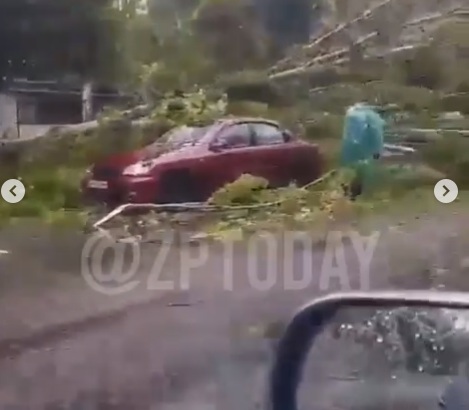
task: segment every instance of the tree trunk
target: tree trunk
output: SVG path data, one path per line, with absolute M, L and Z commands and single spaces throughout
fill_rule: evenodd
M 82 91 L 82 121 L 85 122 L 91 121 L 93 118 L 93 85 L 91 81 L 86 81 L 83 86 Z

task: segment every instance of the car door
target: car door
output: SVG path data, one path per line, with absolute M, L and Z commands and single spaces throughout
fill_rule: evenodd
M 289 170 L 291 163 L 291 143 L 285 140 L 285 136 L 282 130 L 276 124 L 263 122 L 255 122 L 250 124 L 253 132 L 254 144 L 256 152 L 254 160 L 257 162 L 263 177 L 269 180 L 272 186 L 283 186 L 288 184 L 291 179 Z
M 243 174 L 259 175 L 259 166 L 255 161 L 255 154 L 252 130 L 248 123 L 231 124 L 222 129 L 213 142 L 219 147 L 216 152 L 212 152 L 209 162 L 210 166 L 205 168 L 208 172 L 207 178 L 210 182 L 209 188 L 212 192 L 227 183 L 235 181 Z

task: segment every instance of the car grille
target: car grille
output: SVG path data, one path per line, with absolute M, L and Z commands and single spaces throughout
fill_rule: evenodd
M 94 167 L 93 170 L 92 175 L 93 173 L 93 178 L 99 180 L 106 180 L 113 179 L 118 177 L 120 173 L 118 169 L 107 167 Z

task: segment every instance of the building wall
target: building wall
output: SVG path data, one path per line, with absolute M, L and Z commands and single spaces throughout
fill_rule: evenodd
M 35 124 L 37 116 L 37 106 L 31 101 L 21 102 L 17 100 L 16 102 L 18 105 L 17 115 L 18 115 L 20 125 L 21 124 Z
M 15 97 L 8 94 L 4 94 L 0 93 L 0 138 L 18 138 L 17 114 L 18 114 L 20 126 L 19 128 L 20 138 L 34 138 L 43 135 L 53 126 L 76 124 L 82 123 L 82 102 L 79 95 L 66 95 L 57 97 L 57 95 L 41 96 L 22 95 Z M 92 119 L 106 107 L 114 107 L 117 109 L 123 109 L 127 108 L 128 103 L 132 101 L 131 97 L 96 96 L 93 99 L 93 108 Z
M 15 98 L 6 94 L 0 94 L 0 138 L 14 139 L 18 138 L 17 113 L 16 103 L 17 103 Z M 19 130 L 21 136 L 18 137 L 28 139 L 37 137 L 45 134 L 53 125 L 42 125 L 28 124 L 26 125 L 20 125 Z M 23 112 L 27 115 L 28 113 Z
M 6 94 L 0 94 L 0 138 L 9 130 L 16 135 L 17 120 L 16 115 L 16 99 L 13 97 Z

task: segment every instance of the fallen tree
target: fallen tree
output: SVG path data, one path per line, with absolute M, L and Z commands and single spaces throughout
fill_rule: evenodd
M 0 220 L 21 217 L 37 217 L 47 220 L 53 212 L 65 220 L 70 214 L 84 216 L 79 189 L 79 182 L 86 168 L 97 159 L 115 153 L 140 147 L 154 141 L 167 130 L 178 125 L 202 125 L 226 114 L 229 107 L 225 98 L 210 99 L 203 91 L 184 97 L 171 97 L 163 100 L 147 117 L 136 120 L 117 112 L 110 113 L 95 123 L 70 128 L 53 130 L 49 135 L 34 140 L 5 145 L 0 151 L 2 162 L 1 171 L 4 178 L 21 177 L 28 188 L 28 198 L 19 205 L 0 207 Z M 338 179 L 329 180 L 327 186 L 321 183 L 308 190 L 291 186 L 274 192 L 263 188 L 253 193 L 252 186 L 258 184 L 260 180 L 245 178 L 215 194 L 210 203 L 196 209 L 185 209 L 186 215 L 199 215 L 208 229 L 206 223 L 215 224 L 211 231 L 215 236 L 233 232 L 271 227 L 317 225 L 330 223 L 328 209 L 339 209 L 340 218 L 347 214 L 350 219 L 359 210 L 345 198 L 342 191 L 337 187 Z M 323 147 L 329 167 L 334 169 L 340 146 L 343 113 L 311 112 L 309 107 L 297 106 L 267 107 L 263 116 L 272 117 L 292 126 L 297 125 L 305 138 L 318 142 Z M 455 145 L 451 155 L 456 155 L 457 161 L 438 161 L 448 155 L 447 145 L 431 144 L 426 153 L 429 162 L 446 175 L 461 175 L 467 164 L 464 153 L 469 151 L 460 145 Z M 381 188 L 390 192 L 398 188 L 404 190 L 434 183 L 441 175 L 410 171 L 405 178 L 388 178 Z M 391 91 L 386 97 L 390 102 L 408 95 L 420 96 L 414 100 L 418 125 L 418 115 L 426 105 L 438 99 L 439 94 L 428 90 L 418 89 L 411 93 L 412 88 L 403 86 L 401 90 L 388 83 L 386 90 Z M 155 221 L 166 220 L 174 221 L 174 215 L 166 217 L 163 208 L 149 213 L 145 223 L 121 221 L 120 226 L 130 226 L 138 231 L 138 226 L 155 226 Z M 362 92 L 378 95 L 380 84 L 355 85 Z M 239 209 L 240 194 L 243 198 L 241 202 L 248 208 Z M 275 196 L 281 198 L 280 203 L 274 201 Z M 246 115 L 252 107 L 248 103 Z M 339 90 L 338 95 L 349 95 Z M 394 181 L 391 188 L 389 179 Z M 157 226 L 165 226 L 158 221 Z

